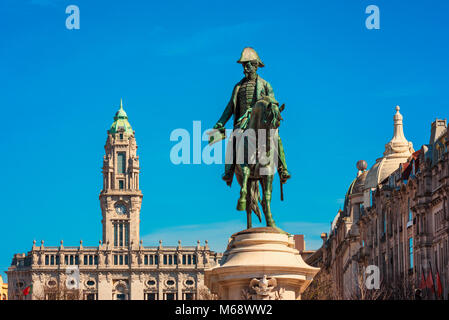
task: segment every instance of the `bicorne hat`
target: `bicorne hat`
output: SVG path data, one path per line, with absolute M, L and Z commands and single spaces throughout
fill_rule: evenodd
M 264 65 L 259 57 L 257 53 L 254 49 L 250 47 L 247 47 L 243 49 L 240 59 L 236 62 L 242 64 L 247 62 L 256 60 L 258 63 L 259 67 L 264 67 Z

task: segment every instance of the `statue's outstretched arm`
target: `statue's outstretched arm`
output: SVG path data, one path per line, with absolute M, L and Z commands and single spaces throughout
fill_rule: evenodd
M 234 104 L 236 93 L 238 86 L 239 85 L 236 85 L 233 90 L 231 98 L 224 111 L 222 115 L 214 127 L 216 129 L 218 129 L 220 127 L 224 127 L 224 126 L 231 117 L 233 115 L 235 107 Z
M 231 100 L 226 107 L 222 115 L 218 121 L 214 128 L 221 125 L 221 127 L 225 127 L 224 126 L 231 117 L 233 113 L 233 103 L 232 98 Z

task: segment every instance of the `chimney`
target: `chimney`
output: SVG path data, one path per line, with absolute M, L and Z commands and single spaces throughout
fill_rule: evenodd
M 296 249 L 300 252 L 303 252 L 305 250 L 305 246 L 304 235 L 294 235 L 295 249 Z
M 431 125 L 431 130 L 430 145 L 434 145 L 436 141 L 447 127 L 447 122 L 446 120 L 442 120 L 436 119 Z
M 326 241 L 328 237 L 327 233 L 321 233 L 321 238 L 323 242 L 323 246 Z

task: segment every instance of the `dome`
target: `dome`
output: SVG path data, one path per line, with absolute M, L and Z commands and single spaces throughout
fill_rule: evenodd
M 365 183 L 368 172 L 369 171 L 359 171 L 357 178 L 352 181 L 345 196 L 344 206 L 343 213 L 344 211 L 346 215 L 347 213 L 347 207 L 349 203 L 349 196 L 353 195 L 354 194 L 359 194 L 363 193 Z M 360 160 L 357 164 L 358 168 Z
M 349 194 L 353 194 L 362 193 L 363 192 L 366 179 L 368 172 L 369 171 L 364 171 L 355 179 L 353 184 L 352 186 L 351 193 Z
M 346 194 L 347 196 L 350 195 L 358 193 L 362 193 L 364 189 L 364 186 L 366 179 L 368 171 L 366 171 L 367 165 L 366 161 L 364 160 L 359 160 L 356 165 L 357 169 L 359 170 L 356 178 L 352 181 Z
M 126 113 L 122 105 L 122 99 L 120 103 L 120 108 L 116 113 L 114 117 L 114 121 L 109 131 L 112 134 L 116 133 L 120 131 L 123 132 L 131 133 L 134 131 L 133 130 L 129 122 L 128 123 L 128 118 Z
M 407 162 L 407 161 L 414 151 L 412 143 L 407 141 L 403 132 L 403 125 L 402 121 L 403 117 L 399 111 L 400 109 L 398 105 L 396 108 L 396 113 L 394 117 L 394 135 L 390 142 L 385 145 L 385 151 L 382 157 L 377 159 L 376 162 L 369 171 L 366 178 L 364 189 L 376 188 L 379 184 L 396 170 L 403 163 Z
M 122 109 L 122 105 L 121 104 L 121 108 L 117 111 L 115 115 L 114 120 L 123 119 L 128 119 L 127 115 L 123 108 Z

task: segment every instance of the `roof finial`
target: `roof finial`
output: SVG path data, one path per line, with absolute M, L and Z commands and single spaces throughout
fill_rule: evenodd
M 120 109 L 123 109 L 122 101 L 122 97 L 120 100 Z
M 394 133 L 392 141 L 397 142 L 405 143 L 407 144 L 408 143 L 404 135 L 403 130 L 403 121 L 402 123 L 403 118 L 400 112 L 399 113 L 400 108 L 398 104 L 395 109 L 396 109 L 396 113 L 394 116 Z

